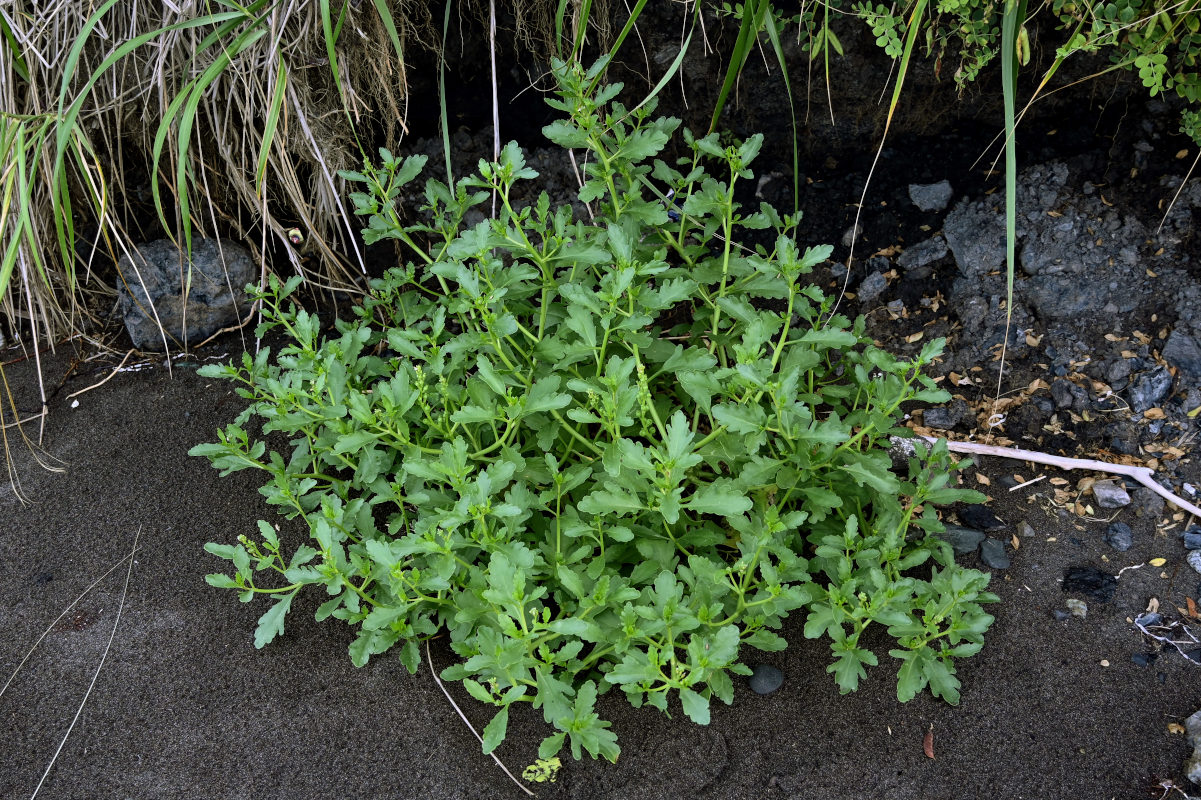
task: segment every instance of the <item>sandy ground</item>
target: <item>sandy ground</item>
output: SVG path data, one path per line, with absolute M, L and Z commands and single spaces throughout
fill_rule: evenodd
M 258 652 L 251 643 L 260 605 L 242 606 L 233 593 L 208 588 L 202 576 L 224 563 L 202 551 L 207 541 L 229 542 L 272 513 L 257 492 L 257 476 L 243 472 L 222 480 L 206 461 L 185 454 L 235 415 L 241 401 L 227 389 L 178 366 L 172 379 L 161 366 L 117 377 L 73 402 L 65 397 L 107 374 L 76 374 L 55 395 L 44 435 L 45 450 L 68 464 L 65 474 L 44 471 L 23 448 L 13 451 L 27 505 L 0 488 L 0 680 L 7 679 L 37 638 L 75 598 L 139 542 L 122 607 L 124 564 L 102 581 L 47 635 L 0 698 L 0 798 L 32 797 L 94 677 L 91 695 L 36 796 L 43 798 L 506 798 L 523 796 L 487 757 L 436 687 L 427 668 L 410 677 L 395 657 L 378 657 L 364 669 L 354 669 L 345 651 L 352 633 L 339 622 L 313 622 L 314 596 L 291 613 L 286 636 Z M 1178 538 L 1155 534 L 1151 521 L 1120 513 L 1136 532 L 1134 549 L 1120 554 L 1102 543 L 1103 522 L 1075 530 L 1026 501 L 1038 486 L 1016 492 L 994 491 L 996 512 L 1011 524 L 1028 519 L 1037 534 L 1022 541 L 1009 570 L 995 574 L 993 588 L 1002 598 L 983 653 L 961 667 L 963 702 L 954 708 L 927 695 L 901 705 L 887 655 L 859 693 L 841 697 L 826 670 L 827 644 L 803 639 L 798 618 L 786 628 L 790 649 L 770 655 L 747 652 L 748 662 L 770 662 L 785 671 L 785 687 L 761 697 L 739 682 L 733 707 L 715 707 L 710 727 L 630 706 L 612 693 L 600 703 L 623 747 L 619 763 L 566 761 L 556 783 L 533 787 L 543 798 L 923 798 L 1087 799 L 1156 797 L 1147 786 L 1164 778 L 1179 780 L 1189 747 L 1170 727 L 1201 707 L 1201 668 L 1168 651 L 1146 668 L 1131 662 L 1132 655 L 1153 650 L 1129 621 L 1155 596 L 1171 614 L 1199 589 Z M 1126 571 L 1111 603 L 1089 602 L 1088 618 L 1058 621 L 1052 611 L 1066 608 L 1060 580 L 1070 565 L 1093 565 L 1113 572 L 1161 556 L 1167 565 Z M 535 711 L 515 716 L 499 754 L 515 773 L 533 761 L 545 727 Z M 5 369 L 22 409 L 36 408 L 32 367 L 27 361 Z M 491 716 L 454 685 L 451 690 L 478 728 Z M 45 364 L 51 390 L 71 363 L 65 354 Z M 981 467 L 993 480 L 1022 467 L 994 459 Z M 935 759 L 923 754 L 922 737 L 932 727 Z M 449 665 L 449 650 L 434 648 L 439 668 Z

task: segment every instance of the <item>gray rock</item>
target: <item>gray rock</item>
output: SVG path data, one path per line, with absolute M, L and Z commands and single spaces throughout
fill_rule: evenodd
M 1105 378 L 1111 385 L 1116 384 L 1128 378 L 1132 371 L 1131 360 L 1124 358 L 1118 358 L 1108 363 L 1105 370 Z
M 1020 537 L 1027 538 L 1035 536 L 1035 531 L 1028 521 L 1023 520 L 1017 524 L 1017 530 Z
M 983 276 L 992 271 L 1005 268 L 1005 229 L 1004 212 L 999 203 L 986 201 L 960 202 L 953 208 L 944 221 L 943 234 L 960 271 L 965 276 Z
M 1136 516 L 1148 518 L 1155 520 L 1162 518 L 1165 510 L 1165 499 L 1148 487 L 1141 487 L 1136 489 L 1131 493 L 1132 507 Z
M 1201 526 L 1195 525 L 1185 530 L 1182 536 L 1183 544 L 1187 550 L 1201 550 Z
M 1131 503 L 1131 499 L 1124 486 L 1111 481 L 1101 481 L 1093 484 L 1092 491 L 1099 506 L 1103 508 L 1112 509 L 1125 507 Z
M 935 236 L 934 238 L 927 240 L 908 248 L 898 257 L 897 262 L 899 266 L 908 271 L 924 267 L 946 256 L 948 252 L 948 246 L 942 236 Z
M 1072 391 L 1073 384 L 1069 381 L 1061 378 L 1054 381 L 1051 385 L 1050 390 L 1053 397 L 1058 408 L 1071 408 L 1074 400 L 1074 394 Z
M 1178 329 L 1170 334 L 1162 352 L 1163 358 L 1177 366 L 1192 382 L 1201 381 L 1201 346 L 1195 338 Z
M 1137 414 L 1155 406 L 1167 396 L 1172 384 L 1172 376 L 1165 367 L 1160 367 L 1154 370 L 1143 373 L 1134 380 L 1129 390 L 1129 396 L 1131 407 Z
M 168 240 L 158 240 L 136 246 L 132 254 L 121 257 L 118 268 L 123 279 L 118 282 L 118 304 L 135 348 L 155 350 L 161 348 L 163 341 L 159 322 L 169 338 L 181 343 L 197 344 L 220 329 L 238 323 L 250 308 L 250 301 L 243 289 L 246 284 L 254 282 L 258 271 L 247 249 L 233 240 L 193 239 L 190 268 L 187 260 L 176 245 Z M 185 279 L 190 285 L 188 296 L 184 298 Z
M 1184 724 L 1188 743 L 1195 749 L 1185 763 L 1185 769 L 1186 777 L 1195 784 L 1201 785 L 1201 709 L 1186 719 Z
M 753 667 L 749 682 L 752 690 L 761 695 L 769 694 L 779 689 L 784 684 L 784 676 L 781 670 L 771 665 L 760 664 Z
M 859 287 L 857 295 L 858 300 L 861 305 L 871 304 L 884 292 L 887 287 L 887 280 L 882 273 L 875 271 L 864 278 Z
M 1197 573 L 1201 574 L 1201 550 L 1192 550 L 1187 553 L 1186 561 Z
M 999 569 L 1006 569 L 1010 567 L 1011 563 L 1010 558 L 1006 552 L 1004 544 L 998 540 L 989 538 L 980 545 L 980 557 L 982 562 L 990 568 Z
M 961 399 L 956 399 L 948 407 L 936 407 L 925 409 L 923 413 L 923 421 L 926 426 L 939 429 L 949 430 L 959 423 L 970 410 L 965 401 Z
M 1119 551 L 1127 551 L 1133 546 L 1133 532 L 1129 525 L 1121 522 L 1115 522 L 1110 524 L 1105 534 L 1104 539 L 1110 546 Z
M 946 525 L 946 531 L 938 535 L 950 544 L 956 555 L 966 555 L 974 552 L 987 537 L 982 532 L 955 525 Z
M 862 232 L 863 228 L 862 225 L 851 225 L 844 233 L 841 239 L 841 242 L 844 247 L 851 247 Z
M 947 207 L 953 195 L 953 189 L 949 181 L 944 180 L 933 184 L 911 184 L 908 188 L 909 197 L 918 208 L 923 211 L 942 211 Z
M 1138 293 L 1123 290 L 1122 282 L 1098 280 L 1097 276 L 1069 274 L 1039 274 L 1031 277 L 1021 285 L 1020 295 L 1025 303 L 1046 320 L 1072 321 L 1084 314 L 1095 314 L 1097 310 L 1112 302 L 1116 305 L 1116 312 L 1129 313 L 1137 307 Z

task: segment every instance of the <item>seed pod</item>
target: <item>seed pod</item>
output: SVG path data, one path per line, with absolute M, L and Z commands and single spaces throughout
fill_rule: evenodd
M 1023 67 L 1029 63 L 1031 55 L 1028 30 L 1024 24 L 1019 28 L 1016 44 L 1016 54 L 1019 62 Z

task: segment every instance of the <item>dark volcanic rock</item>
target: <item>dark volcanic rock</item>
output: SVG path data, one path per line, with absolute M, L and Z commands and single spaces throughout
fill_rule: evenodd
M 946 531 L 938 535 L 952 545 L 953 552 L 957 555 L 965 555 L 975 552 L 986 537 L 982 532 L 955 525 L 946 525 Z
M 858 301 L 865 305 L 873 303 L 887 288 L 887 280 L 881 272 L 876 271 L 866 276 L 858 288 Z
M 984 505 L 970 505 L 958 510 L 958 517 L 965 524 L 977 530 L 988 531 L 996 531 L 1004 528 L 1006 524 Z
M 1176 329 L 1169 337 L 1164 347 L 1162 354 L 1165 359 L 1176 366 L 1194 382 L 1201 381 L 1201 346 L 1195 338 Z
M 932 184 L 913 184 L 908 187 L 908 193 L 910 198 L 917 207 L 923 211 L 940 211 L 946 208 L 953 195 L 953 189 L 949 181 L 945 180 Z
M 898 265 L 907 271 L 917 270 L 930 264 L 944 257 L 948 252 L 947 244 L 941 236 L 937 236 L 906 249 L 897 259 Z
M 1069 567 L 1065 572 L 1062 587 L 1063 592 L 1078 593 L 1100 602 L 1107 602 L 1111 600 L 1116 592 L 1118 582 L 1116 577 L 1093 567 L 1085 566 Z
M 250 301 L 242 287 L 255 281 L 257 270 L 248 250 L 232 240 L 193 239 L 190 265 L 177 246 L 169 240 L 158 240 L 136 246 L 132 256 L 124 255 L 117 265 L 124 280 L 118 282 L 118 302 L 135 348 L 156 350 L 164 346 L 158 322 L 169 336 L 181 343 L 196 344 L 221 329 L 237 323 L 250 307 Z M 183 290 L 185 283 L 190 287 L 186 299 Z
M 1109 525 L 1105 535 L 1105 540 L 1110 546 L 1119 551 L 1128 551 L 1133 544 L 1133 532 L 1129 525 L 1121 522 L 1114 522 Z
M 990 568 L 999 569 L 1006 569 L 1010 567 L 1011 563 L 1010 558 L 1005 549 L 1003 542 L 995 539 L 986 539 L 980 547 L 980 557 L 982 562 Z
M 1154 370 L 1139 375 L 1133 382 L 1129 392 L 1130 403 L 1133 410 L 1139 413 L 1156 406 L 1168 393 L 1172 384 L 1172 377 L 1166 368 L 1160 367 Z
M 930 427 L 946 430 L 952 428 L 960 422 L 964 417 L 970 413 L 970 409 L 965 401 L 961 399 L 955 399 L 948 407 L 934 407 L 923 410 L 923 423 Z

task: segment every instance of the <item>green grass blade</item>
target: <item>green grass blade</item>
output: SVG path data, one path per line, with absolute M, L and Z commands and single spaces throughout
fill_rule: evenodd
M 189 160 L 185 156 L 189 148 L 194 128 L 195 118 L 207 88 L 227 69 L 235 54 L 249 47 L 266 34 L 267 30 L 246 30 L 235 43 L 236 48 L 223 50 L 220 56 L 202 73 L 189 93 L 180 115 L 177 142 L 179 155 L 175 172 L 177 197 L 180 207 L 186 247 L 186 252 L 191 252 L 190 203 L 187 190 L 190 183 L 188 179 Z M 266 17 L 261 17 L 257 22 L 265 21 Z
M 17 161 L 15 151 L 23 142 L 23 123 L 0 117 L 0 165 L 4 166 L 0 178 L 2 182 L 2 197 L 0 197 L 0 230 L 8 233 L 2 259 L 0 259 L 0 301 L 5 297 L 20 247 L 20 239 L 16 225 L 13 221 L 14 208 L 13 203 L 17 185 L 16 165 Z
M 338 29 L 335 28 L 330 10 L 329 0 L 321 0 L 319 7 L 319 13 L 322 25 L 323 38 L 331 76 L 335 84 L 336 89 L 340 97 L 345 98 L 345 94 L 338 68 L 338 62 L 336 45 L 338 36 Z M 340 29 L 341 18 L 338 27 Z
M 1007 0 L 1002 20 L 1002 79 L 1006 138 L 1005 143 L 1005 172 L 1006 192 L 1005 209 L 1006 223 L 1007 323 L 1012 314 L 1013 300 L 1013 287 L 1015 270 L 1017 170 L 1016 162 L 1015 116 L 1018 62 L 1016 47 L 1018 30 L 1024 21 L 1026 8 L 1025 0 Z
M 554 17 L 555 33 L 554 45 L 556 57 L 562 57 L 562 46 L 564 35 L 566 12 L 569 0 L 559 0 Z
M 399 61 L 403 66 L 404 60 L 404 53 L 402 44 L 400 40 L 393 16 L 389 10 L 386 0 L 373 0 L 374 5 L 378 13 L 396 53 Z
M 453 0 L 445 0 L 442 34 L 442 46 L 439 51 L 439 81 L 438 85 L 440 112 L 440 121 L 448 188 L 454 191 L 454 184 L 446 94 L 445 67 L 445 50 L 447 45 L 450 16 Z
M 647 0 L 639 0 L 631 12 L 626 22 L 618 36 L 614 41 L 609 51 L 610 58 L 614 57 L 621 47 L 630 32 L 634 30 L 638 19 L 647 3 Z
M 263 136 L 258 156 L 255 181 L 255 190 L 261 197 L 272 145 L 274 140 L 283 106 L 289 74 L 285 61 L 281 56 L 277 67 L 275 89 L 264 126 Z
M 0 16 L 0 33 L 11 56 L 11 63 L 13 71 L 24 81 L 28 83 L 30 79 L 27 63 L 20 51 L 20 46 L 6 18 Z
M 770 0 L 747 0 L 743 4 L 739 30 L 722 85 L 713 112 L 709 132 L 717 129 L 722 111 L 731 91 L 736 83 L 757 39 L 763 14 L 770 5 Z
M 657 96 L 672 78 L 677 74 L 688 51 L 696 25 L 694 24 L 687 36 L 679 52 L 668 69 L 648 94 L 631 112 L 637 110 Z
M 794 215 L 800 212 L 799 134 L 797 120 L 787 63 L 782 48 L 774 14 L 768 13 L 764 16 L 763 24 L 773 48 L 781 73 L 789 104 L 792 142 L 793 197 L 794 201 L 793 210 Z
M 579 59 L 582 55 L 582 50 L 590 18 L 592 4 L 592 0 L 584 0 L 580 13 L 577 32 L 569 59 Z
M 75 42 L 64 65 L 64 76 L 58 101 L 59 121 L 56 142 L 56 153 L 53 168 L 56 173 L 61 171 L 68 142 L 77 123 L 77 119 L 89 97 L 92 89 L 108 70 L 123 58 L 167 32 L 197 28 L 231 19 L 244 18 L 239 12 L 227 12 L 183 21 L 139 35 L 115 48 L 90 75 L 73 102 L 67 107 L 65 102 L 70 90 L 70 77 L 76 67 L 86 39 L 86 34 L 118 0 L 110 0 L 85 22 L 85 30 Z

